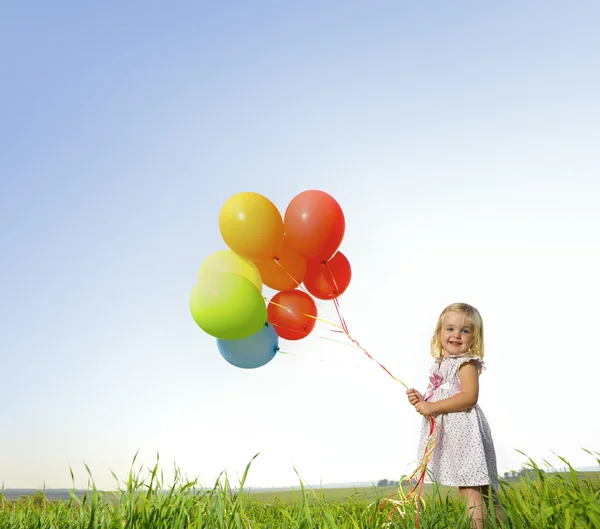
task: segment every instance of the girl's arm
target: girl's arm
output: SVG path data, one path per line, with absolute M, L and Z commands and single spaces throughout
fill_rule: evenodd
M 462 390 L 451 397 L 432 403 L 429 412 L 434 415 L 444 413 L 463 411 L 471 408 L 477 404 L 479 389 L 479 373 L 478 368 L 473 362 L 469 362 L 462 365 L 459 369 L 459 378 Z

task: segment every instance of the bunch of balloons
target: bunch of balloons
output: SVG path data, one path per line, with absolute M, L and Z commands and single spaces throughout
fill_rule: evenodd
M 317 316 L 317 307 L 313 297 L 324 300 L 336 299 L 348 288 L 351 278 L 351 268 L 348 259 L 338 249 L 345 234 L 345 218 L 341 207 L 332 196 L 320 190 L 307 190 L 295 196 L 288 206 L 283 217 L 275 205 L 264 196 L 251 192 L 238 193 L 227 200 L 221 210 L 219 220 L 220 232 L 229 250 L 218 251 L 207 257 L 200 267 L 198 280 L 191 293 L 190 308 L 193 319 L 206 333 L 217 338 L 217 347 L 222 356 L 232 365 L 242 368 L 256 368 L 264 365 L 273 359 L 279 349 L 279 339 L 299 340 L 309 335 L 315 327 Z M 277 291 L 266 305 L 262 292 L 263 285 Z

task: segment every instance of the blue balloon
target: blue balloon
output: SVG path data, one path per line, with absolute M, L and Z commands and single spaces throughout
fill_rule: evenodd
M 278 336 L 271 324 L 267 322 L 261 330 L 251 336 L 238 340 L 229 340 L 217 339 L 217 346 L 220 353 L 225 360 L 234 366 L 246 369 L 253 369 L 263 366 L 272 360 L 278 351 Z

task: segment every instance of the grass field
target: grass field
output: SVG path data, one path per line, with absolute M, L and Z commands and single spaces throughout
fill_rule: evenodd
M 366 501 L 371 502 L 376 500 L 380 497 L 386 497 L 398 490 L 398 486 L 374 487 L 359 487 L 353 488 L 349 487 L 337 488 L 305 488 L 308 503 L 318 503 L 319 501 L 332 502 L 361 501 Z M 299 486 L 291 490 L 273 491 L 250 491 L 249 495 L 252 499 L 265 504 L 282 503 L 297 503 L 302 501 L 303 494 L 302 490 Z M 427 496 L 432 493 L 432 486 L 426 483 L 423 487 L 423 494 Z M 440 487 L 443 495 L 446 488 L 451 492 L 451 487 Z M 411 489 L 407 486 L 402 487 L 406 493 Z
M 50 501 L 41 494 L 10 501 L 0 495 L 0 529 L 115 529 L 119 528 L 160 529 L 206 528 L 215 529 L 294 529 L 325 528 L 336 529 L 397 528 L 414 529 L 416 525 L 416 503 L 401 504 L 401 511 L 392 512 L 396 505 L 392 502 L 383 503 L 384 498 L 395 491 L 396 487 L 375 487 L 360 489 L 306 489 L 300 481 L 297 490 L 270 492 L 242 491 L 251 462 L 240 483 L 230 484 L 226 475 L 221 476 L 212 489 L 198 489 L 196 482 L 183 480 L 179 474 L 169 487 L 163 482 L 158 464 L 144 476 L 131 470 L 120 491 L 100 492 L 92 485 L 82 498 L 73 495 L 68 501 Z M 561 473 L 542 473 L 534 462 L 530 461 L 532 470 L 526 478 L 502 480 L 499 498 L 505 520 L 499 522 L 491 511 L 488 528 L 539 529 L 600 528 L 600 473 L 579 473 L 564 461 L 570 471 Z M 470 524 L 465 508 L 453 489 L 428 485 L 425 489 L 419 513 L 419 527 L 426 529 L 468 529 Z
M 373 487 L 306 488 L 308 503 L 316 503 L 323 501 L 329 502 L 364 501 L 372 502 L 381 497 L 387 497 L 398 490 L 398 486 Z M 250 491 L 249 495 L 252 499 L 266 504 L 283 503 L 296 503 L 302 500 L 302 490 L 299 486 L 290 490 L 272 491 Z M 577 472 L 577 478 L 583 484 L 589 481 L 596 486 L 600 486 L 600 472 Z M 519 477 L 501 479 L 501 483 L 504 488 L 517 489 L 528 482 Z M 435 492 L 443 496 L 458 497 L 457 487 L 437 486 Z M 434 493 L 433 484 L 424 484 L 422 490 L 423 496 L 428 497 Z M 563 479 L 570 479 L 570 472 L 557 472 Z M 407 495 L 410 490 L 409 485 L 404 485 L 403 490 Z

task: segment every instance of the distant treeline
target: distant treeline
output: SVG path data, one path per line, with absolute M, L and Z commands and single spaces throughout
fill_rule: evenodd
M 85 489 L 64 489 L 4 489 L 0 491 L 0 495 L 5 499 L 9 500 L 13 500 L 25 497 L 33 496 L 42 494 L 47 500 L 60 500 L 69 499 L 73 492 L 77 497 L 81 497 L 85 495 L 86 491 Z
M 536 470 L 523 467 L 517 471 L 512 470 L 503 474 L 503 478 L 507 479 L 520 477 L 533 478 L 540 472 L 543 474 L 547 473 L 543 469 Z M 379 487 L 398 486 L 401 482 L 387 479 L 382 479 L 377 482 L 377 486 Z M 417 481 L 415 478 L 410 481 L 411 484 L 415 484 Z

